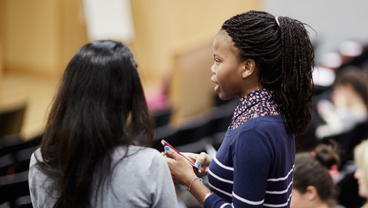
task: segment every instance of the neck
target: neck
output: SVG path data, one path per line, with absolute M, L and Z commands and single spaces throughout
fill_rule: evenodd
M 310 207 L 317 208 L 330 208 L 329 204 L 328 203 L 323 201 L 318 198 L 318 199 L 313 200 L 312 205 L 314 205 Z
M 262 85 L 260 82 L 253 82 L 253 84 L 251 85 L 246 85 L 244 88 L 246 89 L 241 96 L 242 97 L 238 97 L 241 98 L 256 90 L 258 90 L 264 87 Z
M 316 208 L 329 208 L 330 206 L 326 203 L 322 203 L 324 204 L 321 204 L 317 206 L 314 207 Z

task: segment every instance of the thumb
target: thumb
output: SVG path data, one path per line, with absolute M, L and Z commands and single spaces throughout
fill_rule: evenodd
M 180 157 L 181 157 L 179 154 L 168 146 L 166 146 L 164 147 L 165 151 L 165 154 L 170 156 L 174 159 L 176 160 Z
M 205 152 L 201 152 L 198 156 L 196 160 L 196 165 L 198 168 L 203 164 L 204 164 L 207 159 L 207 154 Z

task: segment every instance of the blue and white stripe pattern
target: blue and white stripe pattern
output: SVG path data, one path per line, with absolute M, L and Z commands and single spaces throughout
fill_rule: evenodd
M 217 207 L 225 208 L 234 207 L 277 207 L 286 208 L 290 206 L 291 193 L 295 154 L 295 144 L 293 135 L 286 131 L 281 115 L 260 117 L 249 120 L 235 129 L 228 129 L 224 140 L 219 150 L 210 165 L 208 173 L 209 185 L 214 194 L 207 199 L 204 207 L 210 208 Z

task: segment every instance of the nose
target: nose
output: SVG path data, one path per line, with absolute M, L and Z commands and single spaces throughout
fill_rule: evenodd
M 360 170 L 358 167 L 354 174 L 354 178 L 357 179 L 359 179 L 360 174 Z
M 211 68 L 212 73 L 216 74 L 215 73 L 215 63 L 211 66 L 210 70 Z

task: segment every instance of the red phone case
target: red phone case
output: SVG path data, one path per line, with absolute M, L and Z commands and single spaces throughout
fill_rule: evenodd
M 169 144 L 169 143 L 162 139 L 161 142 L 161 143 L 163 146 L 167 146 L 171 149 L 172 149 L 180 155 L 185 159 L 186 159 L 186 160 L 193 168 L 196 173 L 198 170 L 198 168 L 187 158 L 183 155 L 177 150 Z

